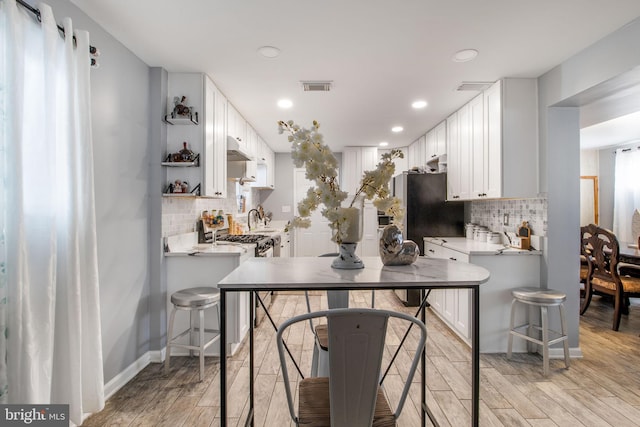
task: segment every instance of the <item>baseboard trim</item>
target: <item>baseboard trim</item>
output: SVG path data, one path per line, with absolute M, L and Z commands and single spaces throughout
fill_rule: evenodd
M 563 348 L 549 348 L 549 359 L 564 359 L 564 352 Z M 569 352 L 570 358 L 583 358 L 583 354 L 580 347 L 570 347 Z M 541 355 L 541 350 L 539 352 Z
M 104 387 L 105 400 L 109 399 L 114 394 L 135 376 L 151 362 L 151 352 L 147 352 L 117 375 L 108 382 Z

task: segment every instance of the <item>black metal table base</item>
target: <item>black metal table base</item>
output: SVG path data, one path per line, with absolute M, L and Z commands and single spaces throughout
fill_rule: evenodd
M 479 286 L 473 286 L 472 291 L 472 316 L 473 320 L 472 343 L 472 426 L 478 427 L 479 417 L 479 383 L 480 379 L 479 364 Z M 220 327 L 221 331 L 220 346 L 221 369 L 220 376 L 220 426 L 226 427 L 227 415 L 226 342 L 226 296 L 227 290 L 221 289 L 220 312 Z M 254 427 L 254 341 L 254 314 L 251 308 L 249 315 L 249 374 L 250 378 L 249 385 L 249 410 L 247 418 L 244 423 L 245 427 Z M 421 426 L 426 427 L 426 416 L 434 426 L 439 427 L 438 423 L 426 402 L 426 345 L 421 358 L 421 410 Z M 422 322 L 426 322 L 426 312 L 425 308 L 428 304 L 427 299 L 432 289 L 425 292 L 424 288 L 421 292 L 421 303 L 416 314 L 416 318 L 419 314 Z M 249 307 L 254 308 L 254 292 L 258 302 L 262 305 L 272 326 L 277 330 L 277 326 L 261 299 L 255 291 L 250 291 Z M 411 328 L 409 327 L 395 353 L 389 365 L 393 363 Z M 298 365 L 285 344 L 285 347 L 301 376 L 304 377 Z M 380 380 L 381 384 L 389 369 L 388 367 Z

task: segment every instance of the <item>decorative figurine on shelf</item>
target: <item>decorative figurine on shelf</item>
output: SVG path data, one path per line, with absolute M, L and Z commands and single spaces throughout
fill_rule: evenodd
M 379 245 L 379 251 L 383 265 L 409 265 L 416 261 L 420 253 L 418 245 L 414 242 L 410 240 L 404 240 L 400 229 L 395 225 L 389 225 L 384 228 Z
M 187 117 L 190 116 L 191 110 L 186 104 L 186 100 L 187 100 L 186 96 L 182 96 L 181 98 L 177 97 L 174 98 L 174 102 L 175 106 L 173 111 L 174 115 L 179 116 Z
M 180 157 L 180 161 L 185 162 L 192 162 L 195 158 L 194 152 L 187 148 L 187 141 L 183 142 L 183 148 L 179 153 Z

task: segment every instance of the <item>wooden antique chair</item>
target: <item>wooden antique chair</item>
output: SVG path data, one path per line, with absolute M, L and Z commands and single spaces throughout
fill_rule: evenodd
M 297 426 L 367 427 L 374 426 L 378 427 L 395 426 L 403 407 L 426 340 L 426 326 L 418 319 L 406 314 L 392 311 L 360 308 L 328 310 L 300 315 L 285 321 L 277 331 L 277 342 L 285 390 L 290 414 Z M 329 377 L 313 377 L 301 379 L 298 385 L 298 395 L 297 400 L 292 396 L 291 383 L 288 372 L 283 339 L 284 332 L 292 325 L 299 322 L 321 317 L 327 317 L 329 341 Z M 397 318 L 418 326 L 420 337 L 395 411 L 392 410 L 379 383 L 387 328 L 389 318 Z M 294 407 L 294 400 L 298 401 L 298 411 Z
M 610 231 L 593 224 L 581 227 L 581 255 L 585 257 L 588 263 L 589 270 L 585 286 L 584 298 L 581 307 L 580 315 L 584 314 L 588 307 L 594 293 L 612 296 L 614 300 L 614 313 L 612 329 L 616 331 L 619 329 L 620 320 L 623 313 L 628 313 L 629 297 L 640 296 L 640 278 L 620 274 L 618 257 L 619 253 L 619 244 L 615 235 Z

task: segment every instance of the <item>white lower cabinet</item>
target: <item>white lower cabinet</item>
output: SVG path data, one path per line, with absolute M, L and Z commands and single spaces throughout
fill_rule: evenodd
M 281 234 L 280 253 L 280 257 L 291 257 L 291 238 L 290 231 L 289 233 L 288 231 Z
M 460 250 L 444 247 L 442 241 L 432 242 L 430 238 L 425 238 L 425 255 L 431 257 L 450 259 L 457 262 L 467 262 L 486 268 L 490 273 L 489 281 L 480 285 L 480 351 L 484 353 L 506 353 L 510 318 L 511 288 L 523 286 L 540 286 L 540 260 L 541 256 L 540 252 L 504 253 L 500 255 L 493 250 L 475 249 L 467 249 L 472 246 L 478 249 L 480 242 L 467 241 L 463 238 L 446 238 L 447 244 Z M 472 327 L 472 291 L 467 289 L 441 289 L 432 291 L 428 300 L 434 313 L 439 317 L 459 336 L 469 345 L 471 341 Z M 514 340 L 514 352 L 527 351 L 523 340 Z M 523 324 L 524 317 L 515 320 Z
M 443 289 L 441 290 L 433 290 L 429 299 L 430 304 L 440 317 L 459 335 L 466 341 L 470 343 L 470 317 L 471 313 L 470 308 L 470 291 L 467 289 Z M 427 242 L 425 242 L 425 254 L 432 257 L 449 259 L 453 261 L 464 262 L 468 262 L 469 255 Z

